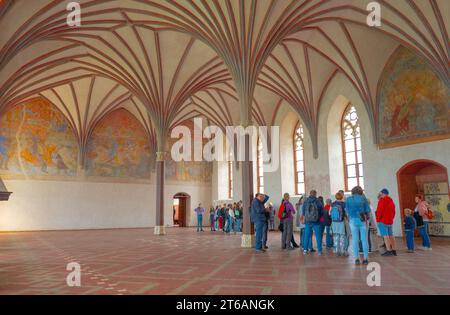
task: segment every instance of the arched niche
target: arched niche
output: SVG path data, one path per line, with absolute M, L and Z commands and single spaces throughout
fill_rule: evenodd
M 137 179 L 150 180 L 151 172 L 151 151 L 148 136 L 139 120 L 126 109 L 120 108 L 115 110 L 103 117 L 95 127 L 90 136 L 87 147 L 86 158 L 86 175 L 92 177 L 101 177 L 123 179 Z

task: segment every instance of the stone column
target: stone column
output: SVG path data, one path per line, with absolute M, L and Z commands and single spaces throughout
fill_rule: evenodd
M 254 246 L 254 231 L 253 227 L 251 223 L 250 214 L 250 206 L 254 196 L 253 187 L 253 163 L 250 158 L 251 156 L 252 145 L 250 136 L 246 134 L 245 137 L 245 160 L 241 162 L 242 178 L 242 198 L 244 211 L 243 216 L 243 227 L 241 243 L 241 247 L 250 248 Z
M 165 235 L 164 216 L 164 192 L 165 170 L 165 164 L 166 152 L 157 152 L 156 161 L 156 209 L 155 207 L 156 212 L 156 216 L 154 232 L 155 235 Z

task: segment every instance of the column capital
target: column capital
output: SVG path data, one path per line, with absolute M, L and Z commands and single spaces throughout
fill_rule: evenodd
M 156 152 L 156 161 L 165 161 L 167 157 L 167 152 Z

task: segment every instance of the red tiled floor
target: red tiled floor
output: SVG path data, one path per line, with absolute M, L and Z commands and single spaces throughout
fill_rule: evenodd
M 377 253 L 371 254 L 371 260 L 381 264 L 381 287 L 368 287 L 366 281 L 369 271 L 363 266 L 354 266 L 351 258 L 336 258 L 329 252 L 320 257 L 314 255 L 304 256 L 299 250 L 288 252 L 280 250 L 280 233 L 274 232 L 269 235 L 269 251 L 264 254 L 256 254 L 250 249 L 240 249 L 240 235 L 225 235 L 221 232 L 196 233 L 194 229 L 169 228 L 166 236 L 153 236 L 153 229 L 134 229 L 0 233 L 0 294 L 211 294 L 228 295 L 251 294 L 441 294 L 450 292 L 450 239 L 433 239 L 433 252 L 418 251 L 411 255 L 400 249 L 398 257 L 380 257 Z M 81 287 L 67 287 L 66 282 L 66 265 L 73 261 L 81 264 Z M 405 246 L 399 238 L 400 247 Z

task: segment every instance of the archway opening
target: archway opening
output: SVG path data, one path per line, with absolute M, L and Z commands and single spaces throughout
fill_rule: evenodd
M 403 219 L 404 216 L 403 209 L 407 208 L 414 209 L 416 205 L 414 198 L 417 193 L 423 195 L 433 211 L 434 217 L 430 222 L 430 235 L 441 236 L 450 236 L 450 212 L 448 211 L 449 199 L 449 192 L 448 173 L 447 168 L 434 161 L 428 160 L 414 160 L 404 165 L 397 173 L 398 188 L 401 213 Z
M 190 207 L 191 199 L 190 195 L 189 195 L 185 193 L 178 193 L 174 195 L 173 200 L 173 224 L 174 226 L 183 227 L 187 227 L 188 218 L 187 217 L 190 211 Z

